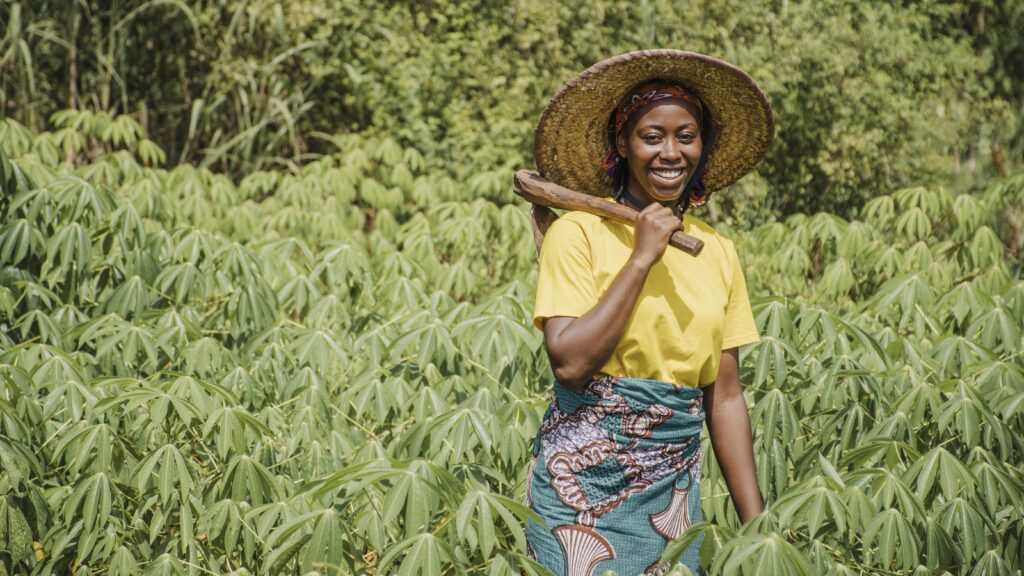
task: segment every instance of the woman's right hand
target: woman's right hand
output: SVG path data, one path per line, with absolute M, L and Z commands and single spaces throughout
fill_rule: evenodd
M 633 259 L 642 265 L 649 267 L 661 259 L 667 247 L 669 239 L 674 232 L 681 229 L 681 220 L 676 217 L 671 208 L 656 202 L 652 202 L 641 211 L 636 219 Z

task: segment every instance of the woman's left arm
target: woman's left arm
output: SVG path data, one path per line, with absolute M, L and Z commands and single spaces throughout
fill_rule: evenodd
M 715 381 L 703 388 L 706 420 L 712 445 L 718 462 L 740 520 L 745 524 L 762 511 L 763 507 L 761 495 L 757 481 L 749 416 L 739 377 L 738 348 L 730 348 L 722 352 L 719 370 Z

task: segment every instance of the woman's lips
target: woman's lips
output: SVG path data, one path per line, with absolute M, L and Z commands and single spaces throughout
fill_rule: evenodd
M 681 184 L 686 174 L 686 170 L 681 168 L 663 169 L 658 169 L 652 168 L 648 170 L 653 182 L 660 186 L 667 187 L 673 187 Z

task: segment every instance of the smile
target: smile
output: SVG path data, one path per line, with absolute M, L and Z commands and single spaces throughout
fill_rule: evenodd
M 661 178 L 668 180 L 672 180 L 682 175 L 683 171 L 680 167 L 675 169 L 651 169 L 650 171 L 655 175 Z

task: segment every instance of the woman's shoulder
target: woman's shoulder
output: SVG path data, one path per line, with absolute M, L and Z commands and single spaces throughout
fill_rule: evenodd
M 704 221 L 690 214 L 684 215 L 684 231 L 689 234 L 703 241 L 705 245 L 705 249 L 710 248 L 718 252 L 727 254 L 735 250 L 732 240 Z
M 549 231 L 556 230 L 561 233 L 580 234 L 589 237 L 607 232 L 610 226 L 616 223 L 596 215 L 581 211 L 567 211 L 553 222 Z

